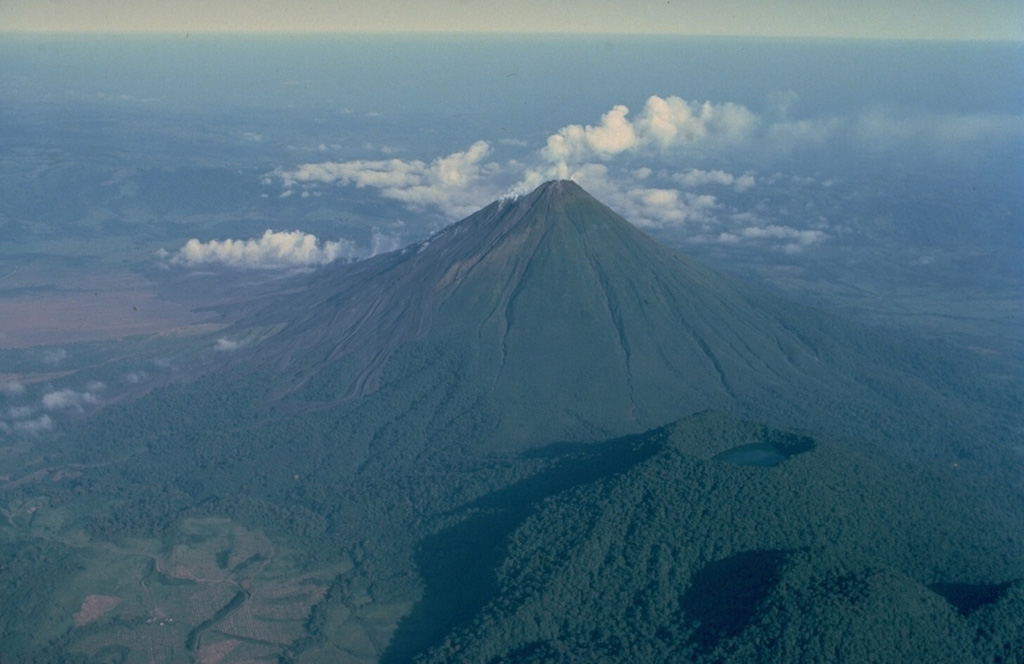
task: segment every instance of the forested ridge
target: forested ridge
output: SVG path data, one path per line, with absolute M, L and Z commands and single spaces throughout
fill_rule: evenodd
M 972 515 L 950 513 L 950 495 L 933 494 L 927 483 L 899 482 L 893 470 L 880 470 L 872 460 L 824 442 L 771 468 L 740 466 L 710 459 L 707 448 L 749 439 L 758 427 L 709 412 L 652 433 L 658 450 L 626 471 L 565 492 L 547 501 L 509 536 L 507 556 L 497 570 L 497 592 L 478 617 L 449 637 L 421 661 L 553 662 L 558 661 L 742 661 L 761 662 L 872 661 L 1017 662 L 1024 656 L 1024 620 L 1019 612 L 1024 582 L 1011 576 L 1023 560 L 984 564 L 978 553 L 1024 537 L 1024 528 L 1011 514 L 987 532 L 969 530 L 962 521 Z M 937 580 L 953 578 L 968 581 L 958 590 L 979 593 L 984 603 L 972 604 Z

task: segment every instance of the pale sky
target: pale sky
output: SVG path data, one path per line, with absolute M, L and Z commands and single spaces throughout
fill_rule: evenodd
M 603 33 L 925 39 L 981 39 L 1024 40 L 1024 0 L 1015 0 L 715 0 L 0 0 L 0 31 L 112 32 L 418 32 Z

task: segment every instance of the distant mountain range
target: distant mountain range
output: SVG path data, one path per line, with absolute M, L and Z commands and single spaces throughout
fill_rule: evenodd
M 1024 488 L 1019 470 L 1024 419 L 1016 383 L 994 377 L 954 349 L 860 327 L 726 276 L 657 243 L 570 181 L 555 181 L 519 198 L 498 201 L 418 244 L 364 261 L 336 264 L 232 306 L 235 324 L 217 334 L 220 353 L 195 348 L 195 369 L 139 398 L 104 408 L 49 445 L 26 477 L 59 477 L 49 484 L 6 479 L 8 499 L 45 498 L 23 523 L 11 506 L 1 558 L 34 600 L 7 586 L 0 600 L 26 606 L 21 615 L 0 621 L 0 639 L 16 653 L 46 652 L 42 660 L 145 661 L 157 641 L 166 661 L 239 661 L 275 657 L 294 662 L 794 662 L 849 661 L 1024 662 Z M 108 579 L 111 558 L 124 568 L 116 584 Z M 40 585 L 48 573 L 66 581 L 61 588 Z M 29 545 L 58 553 L 25 557 Z

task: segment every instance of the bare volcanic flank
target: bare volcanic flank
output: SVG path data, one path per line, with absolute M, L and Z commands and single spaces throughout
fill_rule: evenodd
M 407 382 L 479 405 L 490 403 L 500 411 L 504 435 L 519 439 L 564 437 L 568 439 L 619 434 L 662 423 L 697 410 L 760 402 L 782 391 L 795 400 L 812 397 L 823 369 L 817 346 L 833 332 L 821 328 L 831 320 L 786 303 L 710 269 L 653 240 L 570 181 L 547 182 L 526 197 L 495 202 L 431 238 L 404 249 L 358 263 L 331 265 L 315 274 L 304 288 L 274 303 L 241 324 L 281 330 L 260 343 L 258 354 L 284 377 L 273 397 L 334 404 L 375 393 L 386 384 L 401 392 Z M 846 381 L 838 374 L 828 377 L 833 387 Z

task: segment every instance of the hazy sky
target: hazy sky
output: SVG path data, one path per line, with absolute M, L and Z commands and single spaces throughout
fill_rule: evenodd
M 618 33 L 666 33 L 675 34 L 937 39 L 995 39 L 1024 40 L 1024 3 L 1019 0 L 917 0 L 785 0 L 777 3 L 762 0 L 287 0 L 25 0 L 0 0 L 0 30 L 116 32 L 385 32 L 404 31 Z

